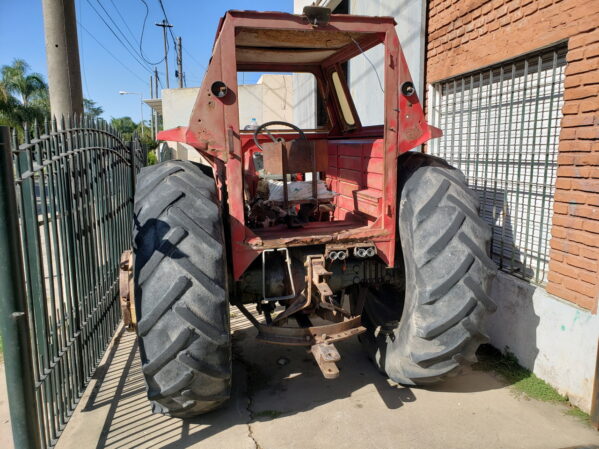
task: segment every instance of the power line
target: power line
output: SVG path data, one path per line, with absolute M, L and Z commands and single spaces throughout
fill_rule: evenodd
M 166 78 L 166 83 L 167 89 L 170 88 L 169 78 L 168 55 L 167 28 L 170 30 L 174 25 L 169 24 L 164 18 L 161 23 L 155 23 L 155 25 L 161 27 L 163 30 L 164 55 L 165 68 Z
M 183 51 L 195 62 L 201 67 L 205 70 L 206 70 L 206 66 L 199 61 L 184 47 L 183 46 Z M 170 23 L 167 16 L 162 0 L 158 0 L 159 3 L 163 13 L 165 19 L 167 23 Z M 174 35 L 172 29 L 169 29 L 173 43 L 176 49 L 176 40 Z
M 195 62 L 204 70 L 206 70 L 207 69 L 205 65 L 198 61 L 186 48 L 187 47 L 183 47 L 183 51 Z
M 159 72 L 157 71 L 155 71 L 155 75 L 157 80 L 160 85 L 161 89 L 163 89 L 164 88 L 162 84 L 162 82 L 159 76 L 158 77 Z
M 139 54 L 125 35 L 120 29 L 119 25 L 113 19 L 108 11 L 101 5 L 100 0 L 96 0 L 100 5 L 112 23 L 117 29 L 129 45 L 133 51 L 141 57 L 146 64 L 154 65 L 158 63 L 162 62 L 162 60 L 156 61 L 158 62 L 151 61 L 144 55 L 143 48 L 143 38 L 145 27 L 146 22 L 149 11 L 148 7 L 145 0 L 139 0 L 144 4 L 146 8 L 146 12 L 141 33 L 141 36 L 139 40 L 136 38 L 121 14 L 118 8 L 113 0 L 110 0 L 114 8 L 129 32 L 134 42 L 138 46 L 139 50 Z
M 143 80 L 140 76 L 128 67 L 109 50 L 88 30 L 87 30 L 83 24 L 78 21 L 78 25 L 101 47 L 114 59 L 124 68 L 146 85 L 147 85 L 147 82 Z
M 100 1 L 101 0 L 96 0 L 96 1 L 100 7 L 101 7 L 109 21 L 113 24 L 116 29 L 134 53 L 137 55 L 137 50 L 121 29 L 121 28 L 112 17 Z M 137 43 L 137 40 L 134 38 L 133 40 Z
M 129 34 L 136 42 L 137 40 L 132 31 L 125 20 L 120 11 L 116 5 L 113 0 L 110 0 L 110 1 L 117 13 L 123 23 L 129 32 Z
M 145 56 L 143 52 L 143 39 L 145 28 L 146 23 L 149 12 L 149 9 L 147 4 L 145 0 L 139 0 L 144 4 L 146 11 L 143 22 L 139 44 L 139 48 L 141 57 L 148 63 L 152 65 L 156 65 L 163 62 L 165 60 L 166 56 L 166 54 L 163 58 L 156 62 L 149 61 Z
M 158 0 L 160 6 L 162 10 L 166 23 L 170 23 L 167 16 L 164 5 L 162 0 Z M 174 45 L 176 46 L 176 40 L 174 35 L 172 29 L 169 29 L 172 40 Z
M 90 0 L 87 0 L 87 2 L 102 21 L 115 37 L 119 42 L 135 60 L 142 68 L 150 73 L 152 73 L 139 59 L 137 54 L 135 52 L 131 52 L 129 49 L 122 41 L 112 28 L 106 21 L 102 15 L 99 12 L 93 5 Z
M 88 98 L 90 98 L 90 93 L 88 85 L 88 81 L 86 72 L 85 68 L 84 51 L 80 52 L 81 61 L 81 65 L 83 77 L 86 93 Z M 81 8 L 77 7 L 77 11 L 81 16 Z M 76 3 L 80 6 L 80 0 Z M 79 22 L 76 23 L 78 23 L 80 27 L 81 26 Z M 81 43 L 83 43 L 83 41 L 81 38 Z

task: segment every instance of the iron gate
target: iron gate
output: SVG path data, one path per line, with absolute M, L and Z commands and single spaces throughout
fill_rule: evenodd
M 0 128 L 0 253 L 4 259 L 0 267 L 0 311 L 5 353 L 5 363 L 14 440 L 17 448 L 45 448 L 54 446 L 98 364 L 119 323 L 118 282 L 120 252 L 129 248 L 135 176 L 146 160 L 145 151 L 137 139 L 125 144 L 114 130 L 103 121 L 77 119 L 51 123 L 24 129 L 22 142 L 5 127 Z

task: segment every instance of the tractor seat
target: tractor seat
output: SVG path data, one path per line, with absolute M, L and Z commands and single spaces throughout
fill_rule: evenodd
M 294 203 L 308 202 L 313 200 L 312 181 L 287 181 L 288 201 Z M 284 189 L 282 180 L 278 180 L 268 179 L 268 183 L 269 193 L 268 200 L 277 203 L 284 203 Z M 325 182 L 321 180 L 317 180 L 317 195 L 319 201 L 330 202 L 336 194 L 328 189 L 327 188 Z

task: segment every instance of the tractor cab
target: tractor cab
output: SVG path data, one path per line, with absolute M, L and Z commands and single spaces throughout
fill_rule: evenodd
M 426 122 L 398 41 L 393 18 L 326 15 L 317 8 L 298 15 L 244 11 L 229 11 L 221 20 L 214 45 L 212 58 L 194 107 L 189 126 L 160 133 L 160 139 L 183 141 L 196 147 L 217 168 L 226 173 L 226 189 L 230 214 L 236 219 L 231 221 L 231 236 L 244 243 L 234 248 L 234 275 L 236 280 L 264 249 L 345 242 L 352 240 L 365 241 L 374 246 L 382 260 L 390 266 L 394 264 L 396 221 L 396 159 L 398 155 L 441 133 Z M 237 75 L 243 72 L 271 72 L 292 74 L 298 85 L 310 85 L 305 98 L 298 98 L 293 111 L 298 111 L 298 123 L 275 121 L 248 130 L 239 117 L 243 113 Z M 379 123 L 372 124 L 367 110 L 361 118 L 348 87 L 345 66 L 355 57 L 377 74 L 378 85 L 362 87 L 370 90 L 378 108 Z M 365 53 L 376 47 L 382 63 L 377 69 Z
M 383 45 L 384 35 L 366 32 L 349 32 L 328 27 L 323 16 L 320 20 L 308 30 L 277 29 L 240 27 L 235 36 L 236 63 L 238 72 L 264 71 L 290 73 L 296 90 L 291 106 L 295 112 L 291 122 L 279 120 L 267 121 L 250 130 L 245 130 L 241 121 L 240 127 L 243 161 L 245 220 L 247 227 L 263 239 L 285 232 L 289 235 L 298 236 L 313 234 L 325 224 L 348 230 L 362 228 L 378 217 L 378 203 L 382 196 L 382 183 L 371 179 L 370 186 L 364 176 L 369 170 L 363 165 L 366 159 L 377 158 L 377 176 L 382 174 L 382 155 L 374 155 L 371 147 L 362 151 L 362 147 L 384 138 L 383 124 L 364 130 L 351 97 L 343 67 L 347 60 L 363 52 L 360 42 L 367 49 L 377 45 Z M 359 138 L 352 144 L 345 141 L 345 146 L 353 145 L 361 154 L 342 155 L 340 167 L 337 151 L 338 139 Z M 246 106 L 239 97 L 240 115 Z M 345 170 L 345 176 L 339 174 L 339 169 Z M 302 105 L 302 101 L 309 103 L 309 107 Z M 306 17 L 305 22 L 316 20 Z M 364 196 L 367 190 L 371 196 Z

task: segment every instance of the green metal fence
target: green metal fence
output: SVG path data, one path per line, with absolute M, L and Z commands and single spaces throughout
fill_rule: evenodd
M 173 151 L 166 142 L 161 142 L 156 149 L 157 162 L 160 163 L 165 161 L 172 160 L 174 157 Z
M 0 208 L 0 255 L 4 260 L 0 273 L 0 310 L 5 352 L 5 362 L 15 445 L 19 448 L 45 448 L 54 446 L 98 364 L 119 323 L 118 282 L 120 253 L 130 247 L 130 238 L 135 176 L 147 159 L 140 141 L 123 142 L 116 132 L 104 122 L 78 119 L 26 128 L 21 142 L 4 127 L 0 135 L 1 151 Z

